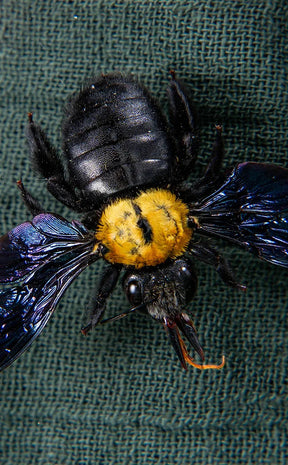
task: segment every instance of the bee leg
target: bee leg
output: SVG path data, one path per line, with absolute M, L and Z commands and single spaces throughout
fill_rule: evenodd
M 182 83 L 176 79 L 175 72 L 171 71 L 171 79 L 168 91 L 168 97 L 170 105 L 169 112 L 173 135 L 178 144 L 177 157 L 177 163 L 173 172 L 174 180 L 176 172 L 176 180 L 179 182 L 187 177 L 195 163 L 197 158 L 198 142 L 195 131 L 194 118 L 190 102 L 189 103 L 187 92 Z
M 101 322 L 102 317 L 103 318 L 106 307 L 106 302 L 109 297 L 114 289 L 117 283 L 121 269 L 122 268 L 114 265 L 109 265 L 111 266 L 107 267 L 102 276 L 96 296 L 95 300 L 93 300 L 93 305 L 89 322 L 86 326 L 81 329 L 82 334 L 86 335 L 88 332 Z
M 23 184 L 21 180 L 20 179 L 17 183 L 17 187 L 18 187 L 21 193 L 22 198 L 28 210 L 32 215 L 33 217 L 45 212 L 45 210 L 40 204 L 37 199 L 35 199 L 29 191 L 27 191 Z
M 204 174 L 201 178 L 191 185 L 190 184 L 182 185 L 179 191 L 184 201 L 189 202 L 196 202 L 200 199 L 208 195 L 216 189 L 221 182 L 223 182 L 223 175 L 221 172 L 221 167 L 223 159 L 224 153 L 224 146 L 222 136 L 222 125 L 216 125 L 216 137 L 212 149 L 212 153 Z
M 76 195 L 75 191 L 70 186 L 64 179 L 62 176 L 58 175 L 57 176 L 51 177 L 47 179 L 47 190 L 59 201 L 68 207 L 74 210 L 82 213 L 87 209 L 87 205 L 84 200 L 79 196 L 81 195 Z
M 63 167 L 56 150 L 49 141 L 45 133 L 39 125 L 35 124 L 33 118 L 32 113 L 28 113 L 28 120 L 27 137 L 31 155 L 31 160 L 33 168 L 42 176 L 46 179 L 55 176 L 59 173 L 63 174 Z
M 189 244 L 189 250 L 194 257 L 203 262 L 214 267 L 221 278 L 225 283 L 232 287 L 237 288 L 243 291 L 246 291 L 246 286 L 239 283 L 236 280 L 233 273 L 230 268 L 228 263 L 225 258 L 219 255 L 218 251 L 210 247 L 208 244 L 204 243 L 202 244 L 198 242 Z
M 208 182 L 218 176 L 220 172 L 224 155 L 224 147 L 222 135 L 222 125 L 215 125 L 216 133 L 216 137 L 213 146 L 211 156 L 205 171 L 204 178 L 202 177 L 203 183 Z
M 32 166 L 38 173 L 46 179 L 47 183 L 47 188 L 52 195 L 58 200 L 70 208 L 80 211 L 83 211 L 82 204 L 82 199 L 76 193 L 73 186 L 73 182 L 71 185 L 66 182 L 64 174 L 64 167 L 55 149 L 49 141 L 46 135 L 39 125 L 35 124 L 33 120 L 32 113 L 28 113 L 28 118 L 29 122 L 27 132 L 27 136 L 30 149 Z

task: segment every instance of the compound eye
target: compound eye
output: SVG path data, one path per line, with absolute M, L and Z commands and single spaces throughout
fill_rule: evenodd
M 130 277 L 125 284 L 125 291 L 128 299 L 130 303 L 134 306 L 140 305 L 143 302 L 142 297 L 143 292 L 142 291 L 142 284 L 140 280 L 135 277 Z
M 190 302 L 194 296 L 196 292 L 197 288 L 197 277 L 192 265 L 187 261 L 181 261 L 181 263 L 179 263 L 178 274 L 180 280 L 184 287 L 186 295 L 186 303 Z

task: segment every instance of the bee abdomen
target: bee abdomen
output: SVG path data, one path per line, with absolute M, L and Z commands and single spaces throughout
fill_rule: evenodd
M 134 187 L 167 184 L 170 178 L 171 152 L 171 141 L 167 131 L 165 120 L 161 112 L 146 90 L 130 77 L 124 77 L 120 75 L 110 75 L 101 77 L 71 100 L 67 112 L 70 116 L 63 123 L 63 146 L 68 176 L 83 193 L 87 197 L 92 201 L 98 202 L 104 196 L 121 193 Z

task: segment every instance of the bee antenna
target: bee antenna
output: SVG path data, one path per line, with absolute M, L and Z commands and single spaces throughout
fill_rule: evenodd
M 104 324 L 116 321 L 125 317 L 131 313 L 135 311 L 145 309 L 147 304 L 143 303 L 139 305 L 131 308 L 127 311 L 109 318 L 103 320 L 98 324 Z

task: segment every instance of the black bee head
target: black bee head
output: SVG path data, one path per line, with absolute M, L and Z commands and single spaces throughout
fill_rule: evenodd
M 196 331 L 192 322 L 185 312 L 185 308 L 195 294 L 197 287 L 197 277 L 190 260 L 182 258 L 155 268 L 144 268 L 138 271 L 127 272 L 124 278 L 123 286 L 128 299 L 133 307 L 139 307 L 149 314 L 152 318 L 161 322 L 167 331 L 171 342 L 180 360 L 183 367 L 186 368 L 186 362 L 191 363 L 191 358 L 180 335 L 179 329 L 183 333 L 201 358 L 203 360 L 203 351 L 197 337 Z
M 129 301 L 133 306 L 144 304 L 147 312 L 153 318 L 164 322 L 165 319 L 173 319 L 183 311 L 186 306 L 192 299 L 195 294 L 197 287 L 197 277 L 191 262 L 187 259 L 181 258 L 170 263 L 155 267 L 149 267 L 138 270 L 128 271 L 124 278 L 123 287 Z

